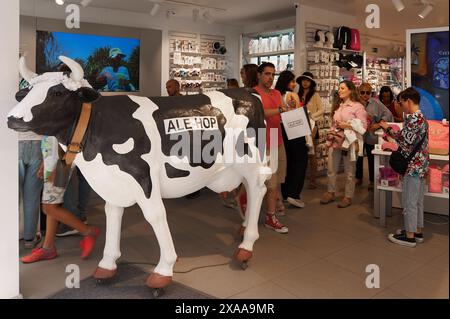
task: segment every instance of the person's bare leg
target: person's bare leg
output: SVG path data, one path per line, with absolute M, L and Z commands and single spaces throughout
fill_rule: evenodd
M 42 207 L 44 212 L 47 216 L 47 218 L 50 217 L 55 220 L 55 223 L 60 222 L 79 231 L 80 234 L 85 235 L 89 235 L 91 228 L 82 222 L 69 211 L 61 206 L 60 204 L 43 204 Z M 55 230 L 56 233 L 56 227 Z
M 275 213 L 277 200 L 279 196 L 278 191 L 277 189 L 268 189 L 267 192 L 267 199 L 266 197 L 267 205 L 267 212 L 271 214 Z
M 51 249 L 55 247 L 55 239 L 58 223 L 59 222 L 49 215 L 47 215 L 46 218 L 46 230 L 45 237 L 43 245 L 43 248 L 47 249 Z

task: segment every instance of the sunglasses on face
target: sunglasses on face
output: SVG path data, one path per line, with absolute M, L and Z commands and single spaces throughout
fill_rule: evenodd
M 360 94 L 363 95 L 371 95 L 372 92 L 370 91 L 360 91 Z

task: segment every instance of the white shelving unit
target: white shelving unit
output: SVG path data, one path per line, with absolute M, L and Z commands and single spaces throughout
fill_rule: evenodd
M 270 62 L 274 64 L 276 68 L 276 75 L 274 83 L 275 84 L 281 71 L 289 70 L 294 72 L 295 42 L 295 37 L 294 28 L 289 29 L 279 30 L 261 33 L 247 34 L 242 36 L 242 65 L 249 64 L 255 64 L 259 65 L 263 62 Z
M 377 185 L 374 190 L 374 216 L 379 218 L 379 223 L 381 227 L 386 227 L 386 216 L 391 215 L 392 205 L 392 197 L 393 193 L 402 194 L 402 189 L 398 187 L 391 187 L 378 185 L 379 173 L 380 166 L 389 166 L 389 157 L 393 152 L 379 150 L 376 145 L 376 147 L 372 153 L 374 156 L 374 178 Z M 449 193 L 434 193 L 426 192 L 425 197 L 434 200 L 442 200 L 446 202 L 447 207 L 442 206 L 442 211 L 438 213 L 448 216 L 448 205 Z M 430 154 L 430 162 L 449 163 L 449 157 L 447 154 L 446 156 Z M 379 130 L 376 133 L 379 138 L 378 146 L 382 144 L 382 139 L 383 131 Z M 397 125 L 401 126 L 401 123 L 394 123 Z
M 170 32 L 170 51 L 170 64 L 170 77 L 179 81 L 181 85 L 181 92 L 185 94 L 194 94 L 226 88 L 226 78 L 225 74 L 228 68 L 227 54 L 217 54 L 211 45 L 217 41 L 221 46 L 225 46 L 225 37 L 211 35 L 181 32 Z
M 361 55 L 365 59 L 365 52 L 350 50 L 340 50 L 336 48 L 317 46 L 314 38 L 317 30 L 321 30 L 331 32 L 334 34 L 336 30 L 333 26 L 306 22 L 306 33 L 305 37 L 306 41 L 307 65 L 307 69 L 314 75 L 317 85 L 317 91 L 320 95 L 325 109 L 325 113 L 323 123 L 318 123 L 319 131 L 319 143 L 316 147 L 315 151 L 317 160 L 318 172 L 323 172 L 327 170 L 327 152 L 325 152 L 326 132 L 330 127 L 332 122 L 331 115 L 331 107 L 334 96 L 334 92 L 338 90 L 339 83 L 350 76 L 352 72 L 343 72 L 337 63 L 341 55 L 356 54 Z M 361 73 L 358 82 L 362 82 L 364 67 L 364 62 L 362 68 L 357 71 Z
M 370 58 L 370 57 L 366 59 L 366 64 L 365 81 L 371 84 L 375 92 L 379 92 L 382 86 L 388 86 L 392 88 L 396 87 L 395 88 L 399 91 L 403 90 L 406 86 L 405 78 L 404 58 L 386 58 L 382 59 L 378 58 Z

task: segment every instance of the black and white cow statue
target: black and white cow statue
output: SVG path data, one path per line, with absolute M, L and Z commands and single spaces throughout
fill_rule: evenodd
M 177 256 L 167 221 L 163 198 L 177 198 L 206 187 L 216 192 L 231 191 L 243 182 L 248 193 L 248 207 L 245 215 L 243 240 L 233 257 L 244 263 L 251 258 L 254 243 L 259 236 L 257 226 L 261 204 L 266 191 L 265 180 L 272 174 L 263 151 L 265 146 L 259 145 L 258 129 L 265 130 L 264 112 L 258 95 L 244 89 L 226 90 L 191 96 L 151 98 L 127 95 L 113 96 L 100 96 L 84 78 L 83 70 L 78 63 L 62 55 L 59 59 L 71 69 L 71 74 L 55 72 L 36 75 L 26 68 L 24 57 L 19 62 L 20 73 L 30 84 L 30 88 L 17 92 L 16 97 L 19 102 L 8 115 L 8 127 L 17 131 L 31 131 L 42 135 L 55 136 L 64 150 L 70 140 L 73 128 L 80 114 L 82 103 L 92 103 L 92 112 L 88 128 L 84 139 L 82 152 L 77 155 L 74 162 L 81 171 L 92 188 L 105 200 L 106 226 L 106 240 L 103 257 L 93 276 L 99 280 L 111 279 L 116 273 L 116 260 L 121 256 L 120 247 L 121 223 L 124 208 L 138 203 L 146 219 L 152 226 L 160 247 L 160 261 L 147 280 L 147 285 L 152 288 L 162 288 L 170 284 Z M 186 136 L 191 143 L 196 132 L 220 136 L 221 149 L 213 155 L 213 161 L 205 161 L 201 155 L 199 161 L 193 161 L 199 151 L 192 148 L 187 154 L 172 154 L 178 140 L 173 138 L 175 133 Z M 205 152 L 208 141 L 203 135 L 201 142 L 201 151 Z M 239 141 L 245 145 L 239 152 Z M 252 128 L 256 134 L 247 134 Z

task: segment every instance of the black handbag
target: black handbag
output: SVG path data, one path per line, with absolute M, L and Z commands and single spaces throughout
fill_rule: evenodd
M 425 140 L 426 134 L 425 135 L 420 142 L 416 145 L 414 149 L 408 157 L 406 158 L 403 156 L 400 150 L 393 152 L 392 153 L 389 160 L 389 164 L 390 166 L 394 171 L 402 176 L 404 176 L 408 168 L 408 166 L 412 159 L 420 148 Z

